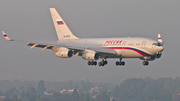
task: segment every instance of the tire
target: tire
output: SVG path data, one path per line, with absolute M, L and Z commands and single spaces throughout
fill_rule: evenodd
M 146 64 L 146 62 L 144 60 L 143 63 L 144 67 Z
M 123 62 L 122 60 L 121 65 L 124 66 L 125 64 L 124 60 Z
M 116 66 L 120 65 L 119 64 L 118 60 L 116 63 Z
M 146 66 L 150 65 L 149 64 L 148 60 L 146 63 Z
M 93 60 L 91 63 L 92 67 L 94 64 Z
M 104 63 L 106 66 L 108 62 L 106 61 L 104 61 Z
M 89 67 L 91 64 L 91 62 L 89 60 L 88 63 Z
M 99 62 L 98 65 L 101 66 L 101 62 Z
M 96 67 L 97 63 L 96 61 L 92 63 L 94 64 L 92 65 L 95 65 Z

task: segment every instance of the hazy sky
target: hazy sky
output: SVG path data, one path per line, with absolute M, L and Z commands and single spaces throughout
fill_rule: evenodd
M 147 68 L 142 65 L 143 60 L 137 59 L 123 59 L 126 63 L 125 67 L 116 67 L 115 62 L 120 59 L 108 59 L 108 65 L 104 67 L 91 67 L 87 66 L 87 60 L 84 60 L 80 57 L 74 57 L 67 59 L 59 58 L 55 56 L 55 52 L 51 52 L 51 50 L 47 50 L 43 51 L 39 48 L 30 49 L 25 43 L 11 42 L 5 41 L 4 36 L 0 37 L 0 80 L 4 79 L 6 75 L 13 75 L 15 80 L 17 78 L 25 80 L 35 80 L 56 81 L 89 79 L 91 81 L 115 82 L 116 83 L 128 78 L 141 77 L 149 76 L 153 78 L 166 77 L 180 77 L 180 63 L 179 59 L 180 29 L 180 0 L 111 0 L 107 1 L 103 0 L 0 0 L 0 29 L 5 31 L 11 38 L 20 39 L 27 39 L 51 42 L 52 41 L 57 41 L 57 37 L 49 10 L 49 8 L 56 8 L 73 33 L 80 38 L 89 38 L 112 37 L 134 37 L 134 36 L 151 38 L 157 40 L 157 34 L 161 32 L 164 43 L 165 41 L 164 47 L 165 49 L 161 58 L 151 62 Z

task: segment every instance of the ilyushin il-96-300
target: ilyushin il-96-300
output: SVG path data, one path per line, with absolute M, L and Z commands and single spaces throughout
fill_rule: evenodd
M 163 42 L 161 38 L 160 34 L 158 34 L 158 41 L 147 38 L 137 37 L 127 37 L 107 38 L 85 38 L 81 39 L 75 36 L 68 27 L 67 25 L 62 18 L 58 13 L 55 8 L 50 8 L 50 12 L 52 17 L 56 32 L 57 33 L 58 41 L 52 42 L 48 42 L 28 41 L 18 40 L 9 38 L 6 34 L 2 31 L 6 40 L 13 41 L 19 41 L 26 42 L 28 46 L 31 46 L 31 48 L 38 47 L 42 48 L 42 50 L 49 49 L 53 50 L 51 51 L 56 51 L 55 55 L 62 58 L 70 58 L 73 56 L 79 56 L 86 60 L 88 60 L 87 64 L 90 66 L 96 65 L 103 66 L 107 65 L 108 63 L 107 59 L 110 58 L 118 58 L 118 61 L 115 62 L 115 65 L 120 66 L 125 66 L 125 62 L 121 60 L 124 58 L 138 58 L 142 60 L 143 60 L 143 65 L 145 66 L 149 65 L 149 61 L 152 61 L 161 57 L 162 53 L 163 49 L 164 50 L 163 46 Z M 103 60 L 99 62 L 95 62 L 99 59 Z

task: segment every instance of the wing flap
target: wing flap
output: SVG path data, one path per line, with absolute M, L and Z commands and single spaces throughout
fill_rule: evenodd
M 53 46 L 44 45 L 40 44 L 30 43 L 29 42 L 27 46 L 32 46 L 30 47 L 34 46 L 34 44 L 36 48 L 37 47 L 45 49 L 52 49 Z M 34 48 L 35 47 L 33 47 L 33 48 Z

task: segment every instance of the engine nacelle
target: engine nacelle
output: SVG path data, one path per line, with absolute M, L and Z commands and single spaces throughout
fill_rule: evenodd
M 88 53 L 84 53 L 82 56 L 83 59 L 88 60 L 98 60 L 99 58 L 99 54 L 95 52 L 87 52 Z
M 157 53 L 155 56 L 157 59 L 161 57 L 162 55 L 162 53 Z
M 68 50 L 61 50 L 57 52 L 56 53 L 57 58 L 58 57 L 65 58 L 69 58 L 73 56 L 73 52 L 72 51 L 67 49 Z

